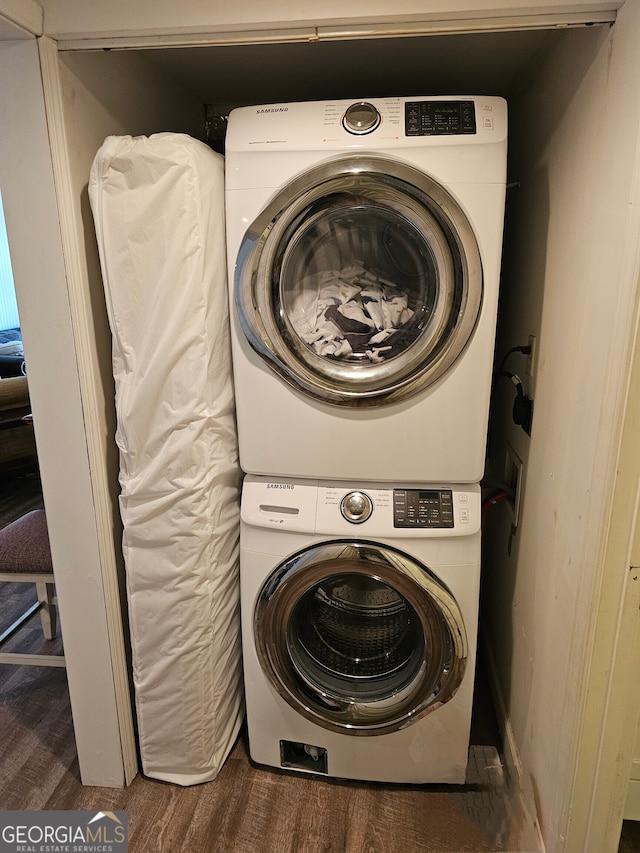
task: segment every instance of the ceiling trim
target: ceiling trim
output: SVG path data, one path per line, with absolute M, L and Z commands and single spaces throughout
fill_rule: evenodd
M 515 31 L 579 27 L 615 23 L 616 11 L 612 9 L 603 11 L 560 13 L 547 13 L 531 15 L 506 15 L 459 20 L 431 20 L 407 22 L 295 28 L 280 28 L 271 30 L 228 30 L 163 34 L 116 35 L 93 37 L 60 38 L 57 43 L 60 50 L 89 50 L 242 45 L 277 43 L 319 42 L 365 38 L 375 38 Z
M 489 18 L 420 22 L 408 24 L 396 24 L 379 26 L 374 24 L 364 26 L 318 27 L 318 40 L 339 39 L 393 37 L 420 35 L 465 34 L 480 32 L 496 32 L 580 27 L 615 23 L 616 12 L 612 10 L 608 12 L 559 14 L 504 16 Z
M 35 0 L 0 0 L 0 39 L 12 40 L 19 39 L 27 39 L 42 35 L 44 26 L 44 17 L 43 10 Z

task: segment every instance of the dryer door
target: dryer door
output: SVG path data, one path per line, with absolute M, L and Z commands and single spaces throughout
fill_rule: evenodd
M 258 597 L 254 614 L 254 639 L 261 666 L 274 687 L 294 710 L 326 729 L 357 735 L 377 735 L 400 729 L 442 706 L 453 697 L 463 679 L 467 658 L 467 638 L 460 610 L 450 591 L 429 570 L 399 550 L 368 541 L 334 540 L 304 550 L 283 562 L 265 582 Z
M 242 328 L 249 343 L 277 373 L 303 393 L 336 405 L 356 406 L 377 405 L 406 398 L 436 382 L 455 362 L 471 339 L 481 308 L 483 288 L 481 259 L 473 230 L 460 206 L 445 189 L 414 167 L 378 157 L 354 155 L 323 163 L 283 188 L 246 232 L 239 252 L 235 276 L 235 300 Z

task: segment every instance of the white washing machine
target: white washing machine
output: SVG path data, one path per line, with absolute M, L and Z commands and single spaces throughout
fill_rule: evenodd
M 466 771 L 473 696 L 480 571 L 480 494 L 478 486 L 426 486 L 353 483 L 248 476 L 244 480 L 241 517 L 241 600 L 245 686 L 250 753 L 256 763 L 277 768 L 343 778 L 408 783 L 464 783 Z
M 498 294 L 505 197 L 507 110 L 502 98 L 470 97 L 374 98 L 364 101 L 307 102 L 243 108 L 231 112 L 226 140 L 226 203 L 234 368 L 241 465 L 246 472 L 268 475 L 417 482 L 477 482 L 483 476 Z

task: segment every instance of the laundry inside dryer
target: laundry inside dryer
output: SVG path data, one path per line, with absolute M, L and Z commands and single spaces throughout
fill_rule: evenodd
M 285 317 L 289 318 L 293 331 L 319 355 L 367 363 L 395 357 L 412 345 L 432 318 L 440 285 L 440 276 L 429 244 L 407 218 L 390 209 L 376 208 L 370 202 L 347 196 L 337 202 L 332 200 L 328 208 L 297 229 L 284 256 L 280 277 L 280 285 Z

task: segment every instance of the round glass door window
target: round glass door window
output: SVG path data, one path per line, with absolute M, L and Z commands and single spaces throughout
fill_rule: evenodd
M 389 161 L 358 156 L 329 162 L 284 188 L 245 234 L 236 274 L 236 303 L 244 333 L 255 350 L 286 380 L 310 395 L 332 403 L 355 406 L 377 404 L 410 396 L 440 378 L 463 352 L 476 326 L 482 300 L 482 273 L 479 252 L 471 226 L 455 201 L 444 189 L 414 168 Z
M 281 565 L 263 587 L 256 607 L 254 625 L 256 647 L 263 669 L 278 692 L 301 714 L 326 728 L 357 734 L 379 734 L 402 728 L 447 702 L 455 693 L 465 671 L 467 652 L 466 634 L 458 606 L 448 589 L 426 568 L 399 551 L 373 543 L 338 540 L 305 550 Z

